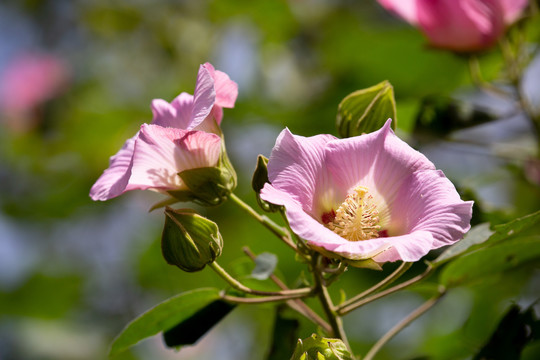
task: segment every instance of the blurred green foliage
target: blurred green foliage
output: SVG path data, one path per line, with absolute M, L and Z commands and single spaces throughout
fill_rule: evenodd
M 180 292 L 206 286 L 224 288 L 223 282 L 209 270 L 190 275 L 164 263 L 158 242 L 164 217 L 161 211 L 146 212 L 160 197 L 134 192 L 105 203 L 92 203 L 88 196 L 90 187 L 108 165 L 108 158 L 152 116 L 149 105 L 152 98 L 171 100 L 182 91 L 192 93 L 199 64 L 209 61 L 239 83 L 239 98 L 234 109 L 225 109 L 223 127 L 232 162 L 238 167 L 239 183 L 237 194 L 256 208 L 257 204 L 249 184 L 259 151 L 268 156 L 277 133 L 286 126 L 295 133 L 307 136 L 322 133 L 336 134 L 335 121 L 338 104 L 348 94 L 386 80 L 392 82 L 397 100 L 398 132 L 414 146 L 428 148 L 439 146 L 448 160 L 431 159 L 451 177 L 465 197 L 478 200 L 474 218 L 498 224 L 539 209 L 540 188 L 524 175 L 522 153 L 515 157 L 478 143 L 472 151 L 469 143 L 447 132 L 463 128 L 455 92 L 459 89 L 471 89 L 465 59 L 452 54 L 427 48 L 420 33 L 384 12 L 374 1 L 223 0 L 131 2 L 38 0 L 8 0 L 0 3 L 0 22 L 4 30 L 0 35 L 0 62 L 18 52 L 35 51 L 53 52 L 70 63 L 72 75 L 69 90 L 30 113 L 32 127 L 16 132 L 4 114 L 0 121 L 0 262 L 0 359 L 104 359 L 112 340 L 129 321 L 161 301 Z M 496 277 L 486 277 L 460 288 L 383 349 L 377 359 L 460 359 L 476 354 L 489 339 L 511 303 L 528 305 L 539 299 L 539 265 L 533 262 L 525 267 L 507 268 Z M 237 308 L 195 347 L 176 352 L 164 349 L 159 338 L 146 341 L 122 355 L 121 359 L 197 359 L 219 355 L 222 359 L 263 359 L 270 352 L 274 319 L 282 320 L 269 305 Z M 304 269 L 287 247 L 228 202 L 216 208 L 196 209 L 219 225 L 225 244 L 220 264 L 247 276 L 255 265 L 245 259 L 241 246 L 248 245 L 256 255 L 264 251 L 278 254 L 277 272 L 291 287 L 301 282 Z M 364 354 L 374 341 L 427 297 L 437 275 L 425 283 L 380 305 L 372 304 L 344 319 L 354 350 Z M 330 289 L 335 300 L 342 296 L 338 288 L 345 288 L 349 297 L 371 286 L 395 269 L 396 264 L 385 264 L 382 273 L 352 268 Z M 501 55 L 495 50 L 482 55 L 479 62 L 488 81 L 499 78 Z M 475 123 L 504 119 L 504 114 L 476 109 Z M 304 339 L 318 330 L 311 323 L 300 318 L 299 337 Z M 54 332 L 41 331 L 42 320 L 57 327 L 64 341 L 55 341 Z M 451 164 L 480 168 L 488 162 L 493 166 L 480 172 L 457 171 Z M 539 358 L 538 346 L 523 351 L 526 359 Z M 538 42 L 538 22 L 527 29 L 530 38 Z M 441 135 L 441 122 L 450 116 L 454 125 Z M 74 353 L 68 346 L 73 336 L 82 339 Z M 423 271 L 423 264 L 414 264 L 410 277 Z M 489 262 L 490 253 L 476 255 Z M 470 162 L 465 156 L 481 154 Z M 319 312 L 317 302 L 308 302 Z

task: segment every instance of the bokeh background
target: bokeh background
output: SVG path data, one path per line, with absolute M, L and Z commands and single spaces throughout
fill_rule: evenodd
M 426 47 L 422 34 L 384 11 L 374 0 L 275 0 L 123 1 L 3 0 L 0 9 L 0 359 L 105 359 L 111 341 L 131 319 L 168 297 L 201 286 L 226 286 L 210 269 L 189 275 L 165 263 L 159 251 L 163 212 L 147 212 L 161 196 L 146 192 L 133 192 L 102 204 L 90 201 L 89 188 L 108 165 L 108 160 L 143 122 L 151 122 L 150 101 L 156 97 L 170 101 L 183 90 L 192 93 L 199 64 L 209 61 L 239 84 L 239 97 L 234 109 L 225 109 L 223 127 L 230 155 L 239 175 L 238 195 L 256 206 L 249 184 L 258 153 L 269 155 L 278 133 L 286 126 L 298 135 L 334 134 L 337 105 L 348 93 L 389 79 L 397 97 L 398 134 L 423 152 L 452 179 L 465 199 L 476 199 L 474 222 L 504 222 L 540 209 L 539 167 L 534 157 L 537 148 L 530 124 L 512 101 L 486 95 L 472 87 L 465 58 Z M 540 264 L 528 265 L 449 292 L 440 304 L 389 343 L 379 355 L 380 359 L 455 359 L 471 357 L 486 342 L 511 304 L 528 307 L 540 298 Z M 165 348 L 159 335 L 144 341 L 118 358 L 125 359 L 264 359 L 271 343 L 274 308 L 264 305 L 238 308 L 197 344 L 177 351 Z M 232 270 L 251 266 L 240 249 L 247 244 L 255 253 L 270 252 L 279 255 L 278 272 L 292 285 L 304 270 L 286 247 L 231 204 L 227 203 L 215 209 L 197 209 L 218 223 L 226 243 L 220 264 Z M 427 298 L 432 288 L 427 283 L 357 310 L 344 319 L 354 350 L 363 354 L 380 336 Z M 332 289 L 337 300 L 339 287 L 352 296 L 392 271 L 396 264 L 386 264 L 382 273 L 352 268 Z M 540 110 L 540 57 L 535 57 L 527 71 L 526 94 Z M 503 76 L 500 53 L 495 49 L 479 57 L 485 78 L 495 81 Z M 531 54 L 537 49 L 540 26 L 528 26 Z M 525 349 L 524 359 L 540 358 L 540 344 L 534 343 Z M 304 338 L 316 330 L 311 324 L 302 322 L 299 335 Z M 416 265 L 410 274 L 422 272 L 423 264 Z

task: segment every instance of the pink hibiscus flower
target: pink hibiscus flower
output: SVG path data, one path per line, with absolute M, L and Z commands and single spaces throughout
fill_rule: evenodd
M 140 131 L 126 142 L 117 154 L 111 157 L 109 166 L 91 188 L 90 197 L 94 200 L 108 200 L 130 190 L 141 189 L 150 189 L 164 192 L 188 190 L 178 173 L 186 170 L 217 166 L 222 148 L 221 132 L 219 125 L 223 116 L 222 107 L 233 108 L 238 93 L 237 86 L 225 73 L 215 70 L 211 64 L 205 63 L 199 69 L 194 95 L 182 93 L 170 103 L 160 99 L 152 100 L 153 121 L 151 125 L 143 124 Z
M 261 198 L 271 203 L 284 206 L 292 230 L 312 248 L 352 260 L 372 259 L 377 262 L 396 261 L 417 261 L 431 250 L 457 242 L 469 230 L 472 213 L 472 202 L 462 201 L 452 183 L 423 155 L 410 147 L 393 133 L 388 120 L 382 129 L 372 133 L 346 139 L 338 139 L 330 135 L 320 135 L 307 138 L 294 135 L 287 129 L 283 130 L 277 140 L 268 163 L 269 181 L 261 191 Z
M 382 6 L 398 15 L 414 26 L 419 27 L 429 40 L 431 45 L 459 52 L 467 52 L 485 49 L 492 46 L 503 35 L 505 27 L 517 20 L 528 3 L 528 0 L 377 0 Z

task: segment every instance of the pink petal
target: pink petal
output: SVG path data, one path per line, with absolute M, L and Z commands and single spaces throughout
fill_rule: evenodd
M 189 131 L 172 128 L 165 128 L 160 126 L 143 124 L 139 136 L 136 140 L 131 168 L 131 177 L 125 191 L 136 189 L 144 190 L 149 188 L 169 190 L 182 188 L 183 184 L 180 177 L 176 174 L 184 170 L 205 167 L 216 166 L 220 154 L 221 140 L 219 136 L 198 131 Z
M 378 0 L 379 3 L 388 10 L 398 15 L 404 19 L 411 24 L 415 26 L 418 22 L 417 13 L 417 0 Z
M 319 135 L 308 138 L 294 135 L 286 128 L 279 135 L 270 157 L 268 169 L 269 179 L 273 187 L 287 193 L 296 201 L 301 204 L 308 213 L 312 213 L 317 204 L 314 204 L 314 198 L 318 184 L 325 176 L 326 171 L 324 168 L 324 150 L 325 144 L 334 139 L 332 135 Z M 270 202 L 274 202 L 270 195 L 266 194 L 265 187 L 261 192 L 261 198 Z
M 214 69 L 214 67 L 208 62 L 203 65 L 210 73 L 214 80 L 215 84 L 216 97 L 215 104 L 220 107 L 233 108 L 238 95 L 238 85 L 233 81 L 229 77 L 226 73 Z
M 193 96 L 187 93 L 183 92 L 173 100 L 170 104 L 166 101 L 161 99 L 154 99 L 151 104 L 151 108 L 153 113 L 153 119 L 152 124 L 159 125 L 165 127 L 173 127 L 183 129 L 187 128 L 191 120 L 191 116 L 193 107 Z
M 194 95 L 191 119 L 187 129 L 190 130 L 202 123 L 211 112 L 216 100 L 216 92 L 214 86 L 214 80 L 209 70 L 202 64 L 199 69 Z
M 345 194 L 358 185 L 367 187 L 373 196 L 382 198 L 386 204 L 391 205 L 394 201 L 400 187 L 410 173 L 420 170 L 432 170 L 436 167 L 422 154 L 412 148 L 394 134 L 390 126 L 392 121 L 389 119 L 381 129 L 369 134 L 331 142 L 327 143 L 327 168 L 332 174 L 337 186 L 345 190 Z
M 520 17 L 523 11 L 528 5 L 528 0 L 499 0 L 501 6 L 503 10 L 505 24 L 510 25 Z
M 393 228 L 390 232 L 407 233 L 413 233 L 419 231 L 429 231 L 433 236 L 434 240 L 432 249 L 451 244 L 461 239 L 465 233 L 469 230 L 472 213 L 472 201 L 465 202 L 461 200 L 454 186 L 444 175 L 442 171 L 419 171 L 410 175 L 403 184 L 392 209 Z
M 110 159 L 109 167 L 104 172 L 92 187 L 90 191 L 90 197 L 95 201 L 99 200 L 102 201 L 108 200 L 117 196 L 123 193 L 128 182 L 131 172 L 130 165 L 133 154 L 135 140 L 138 136 L 138 132 L 135 136 L 127 140 L 121 149 L 113 156 Z

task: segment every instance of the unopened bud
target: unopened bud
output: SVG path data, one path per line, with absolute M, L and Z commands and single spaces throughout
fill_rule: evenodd
M 393 119 L 392 128 L 395 129 L 396 123 L 396 109 L 393 88 L 391 84 L 386 80 L 374 86 L 353 92 L 343 99 L 338 108 L 338 112 L 336 124 L 338 131 L 341 137 L 346 138 L 360 135 L 364 133 L 370 133 L 381 128 L 389 118 Z
M 290 360 L 353 360 L 352 356 L 343 342 L 339 339 L 323 338 L 312 333 L 312 336 L 303 340 L 299 339 L 293 355 Z
M 201 216 L 190 209 L 181 209 L 177 210 L 167 207 L 165 211 L 166 218 L 162 238 L 162 253 L 167 263 L 177 266 L 183 270 L 188 272 L 192 272 L 202 270 L 206 264 L 212 263 L 221 253 L 223 245 L 223 241 L 220 233 L 217 224 L 208 219 Z
M 256 168 L 253 175 L 252 180 L 252 187 L 256 194 L 256 198 L 259 205 L 264 211 L 270 212 L 274 212 L 279 210 L 282 206 L 272 204 L 260 198 L 260 192 L 265 184 L 269 182 L 267 166 L 268 162 L 268 158 L 262 155 L 258 155 Z

